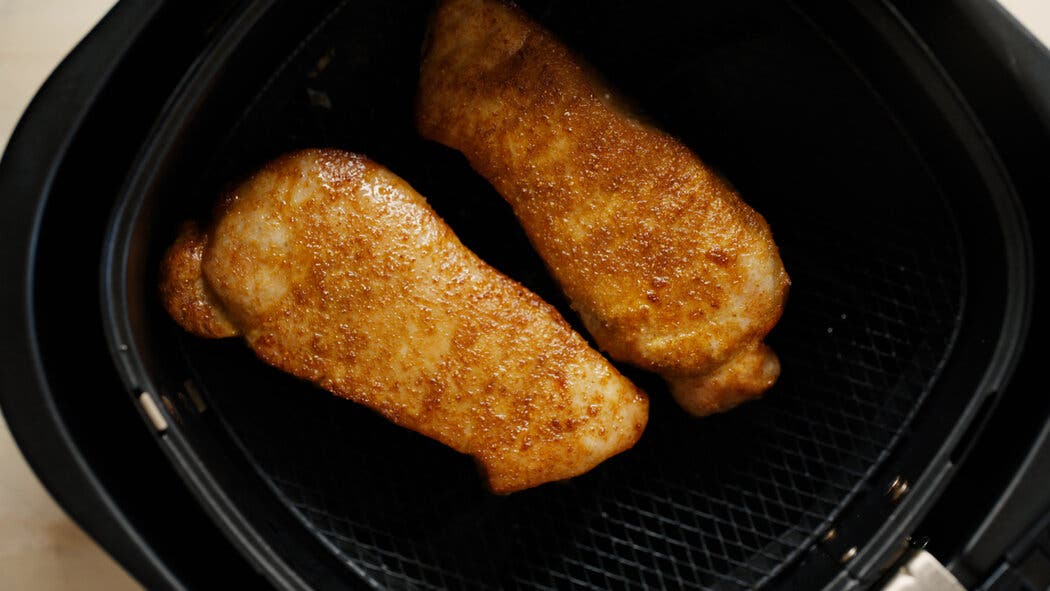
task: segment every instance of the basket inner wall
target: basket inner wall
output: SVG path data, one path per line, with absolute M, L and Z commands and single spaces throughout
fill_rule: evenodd
M 796 10 L 772 0 L 707 5 L 664 1 L 639 4 L 619 0 L 597 13 L 582 3 L 532 2 L 524 6 L 581 52 L 649 117 L 679 137 L 722 172 L 770 223 L 793 283 L 784 318 L 768 339 L 782 359 L 783 376 L 766 398 L 721 416 L 695 421 L 679 411 L 656 376 L 621 366 L 652 398 L 650 425 L 637 446 L 581 477 L 501 498 L 486 493 L 470 459 L 264 365 L 239 342 L 194 340 L 169 323 L 161 328 L 177 340 L 198 386 L 248 457 L 308 528 L 344 562 L 376 584 L 397 587 L 751 588 L 778 574 L 837 515 L 888 453 L 931 388 L 949 350 L 962 311 L 964 262 L 951 215 L 937 181 L 876 91 Z M 178 220 L 205 215 L 220 188 L 278 153 L 296 148 L 330 146 L 364 153 L 412 183 L 479 256 L 555 304 L 576 328 L 584 332 L 501 199 L 455 152 L 418 138 L 412 117 L 418 57 L 430 3 L 345 2 L 324 17 L 220 136 L 207 169 L 175 190 L 191 198 L 171 201 L 160 210 L 173 235 Z

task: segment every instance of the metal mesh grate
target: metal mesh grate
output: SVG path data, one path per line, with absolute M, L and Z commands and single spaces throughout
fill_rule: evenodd
M 693 421 L 677 408 L 655 376 L 623 368 L 653 399 L 649 429 L 636 447 L 578 478 L 501 498 L 485 493 L 470 461 L 425 438 L 390 425 L 367 410 L 304 385 L 257 362 L 241 343 L 186 340 L 186 352 L 213 404 L 258 467 L 311 530 L 356 572 L 375 584 L 399 588 L 753 588 L 784 568 L 834 518 L 892 447 L 927 392 L 948 352 L 962 302 L 962 266 L 948 211 L 911 145 L 857 75 L 787 10 L 767 12 L 785 22 L 742 40 L 717 38 L 718 67 L 702 59 L 664 66 L 669 73 L 692 67 L 693 93 L 720 107 L 696 114 L 675 133 L 708 149 L 772 225 L 794 284 L 786 314 L 769 340 L 782 357 L 783 377 L 768 397 L 722 416 Z M 366 152 L 412 182 L 481 257 L 523 282 L 571 315 L 500 199 L 457 156 L 414 138 L 410 115 L 418 41 L 391 44 L 378 23 L 398 22 L 406 37 L 422 31 L 425 11 L 398 2 L 341 9 L 299 49 L 301 56 L 279 73 L 235 129 L 216 176 L 247 167 L 278 151 L 304 145 L 332 145 Z M 644 103 L 671 120 L 697 104 L 688 91 L 663 99 L 640 92 Z M 727 55 L 736 60 L 731 84 L 720 83 Z M 831 125 L 811 126 L 818 116 L 836 119 Z M 368 60 L 381 53 L 386 61 L 381 69 Z M 760 112 L 751 105 L 772 97 Z M 763 142 L 747 141 L 761 129 Z M 323 55 L 326 69 L 312 68 Z
M 791 310 L 776 336 L 786 373 L 766 399 L 721 416 L 696 422 L 683 416 L 653 379 L 636 378 L 654 397 L 650 426 L 639 446 L 581 478 L 500 499 L 484 493 L 470 463 L 420 437 L 398 430 L 363 410 L 275 374 L 257 377 L 271 384 L 266 390 L 223 391 L 219 407 L 265 473 L 314 529 L 376 582 L 397 587 L 445 588 L 478 585 L 559 588 L 567 584 L 603 588 L 751 588 L 796 554 L 841 507 L 881 458 L 922 397 L 950 338 L 957 299 L 949 264 L 900 249 L 866 268 L 844 269 L 835 282 L 822 270 L 795 267 Z M 239 344 L 216 344 L 223 359 L 246 357 Z

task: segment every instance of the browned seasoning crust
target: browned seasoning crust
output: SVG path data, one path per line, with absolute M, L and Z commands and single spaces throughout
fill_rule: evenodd
M 203 337 L 216 338 L 236 336 L 239 332 L 226 316 L 222 306 L 206 283 L 201 273 L 201 265 L 207 242 L 207 235 L 202 233 L 196 223 L 187 222 L 183 226 L 174 244 L 170 246 L 162 263 L 160 274 L 161 279 L 160 290 L 162 300 L 171 317 L 188 331 Z
M 241 334 L 261 360 L 375 410 L 399 425 L 419 432 L 478 459 L 494 492 L 506 493 L 581 474 L 636 443 L 647 421 L 648 399 L 569 327 L 556 310 L 516 282 L 495 271 L 465 247 L 418 193 L 400 178 L 366 158 L 339 151 L 305 151 L 278 158 L 232 190 L 207 234 L 189 224 L 167 253 L 163 264 L 161 293 L 168 311 L 184 328 L 206 338 Z
M 634 118 L 574 54 L 516 7 L 497 0 L 444 0 L 434 14 L 422 67 L 417 105 L 417 125 L 424 136 L 462 151 L 476 170 L 488 179 L 512 206 L 530 238 L 600 346 L 613 357 L 660 373 L 669 381 L 673 395 L 687 411 L 699 415 L 725 410 L 760 394 L 771 386 L 781 371 L 775 354 L 761 342 L 780 317 L 790 283 L 765 220 L 742 201 L 737 193 L 678 140 Z

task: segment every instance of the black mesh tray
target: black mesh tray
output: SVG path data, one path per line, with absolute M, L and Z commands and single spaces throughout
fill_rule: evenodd
M 929 88 L 884 84 L 915 74 L 889 60 L 869 68 L 875 53 L 851 53 L 849 19 L 831 32 L 806 8 L 773 0 L 726 3 L 620 2 L 604 3 L 524 2 L 525 7 L 585 55 L 650 116 L 722 171 L 769 221 L 794 284 L 784 318 L 768 340 L 782 357 L 783 377 L 765 398 L 722 416 L 693 421 L 677 409 L 656 377 L 624 366 L 623 371 L 652 395 L 649 429 L 636 447 L 576 479 L 500 498 L 486 493 L 468 458 L 263 365 L 239 342 L 202 341 L 185 335 L 167 319 L 155 298 L 156 262 L 182 219 L 205 217 L 222 186 L 280 152 L 308 146 L 332 146 L 368 154 L 413 184 L 479 256 L 553 302 L 577 328 L 581 328 L 498 195 L 456 153 L 418 138 L 412 124 L 412 102 L 428 2 L 345 2 L 336 6 L 258 7 L 241 15 L 189 75 L 144 149 L 112 226 L 107 283 L 112 343 L 131 387 L 159 395 L 173 424 L 164 437 L 180 469 L 210 483 L 200 492 L 206 504 L 249 547 L 262 547 L 275 581 L 289 586 L 357 581 L 392 588 L 751 588 L 768 583 L 787 585 L 814 556 L 821 536 L 833 526 L 854 523 L 851 534 L 863 540 L 896 508 L 882 493 L 892 476 L 919 478 L 989 393 L 979 382 L 988 367 L 1004 363 L 991 352 L 1010 313 L 1006 287 L 1019 280 L 999 266 L 1011 247 L 1001 235 L 1012 221 L 1001 202 L 1009 188 L 991 187 L 955 128 L 968 122 L 927 118 Z M 317 546 L 297 544 L 279 530 L 293 526 L 314 537 Z M 304 551 L 322 555 L 309 570 L 295 563 Z M 862 33 L 878 29 L 848 7 Z M 210 410 L 200 413 L 189 392 L 201 393 Z

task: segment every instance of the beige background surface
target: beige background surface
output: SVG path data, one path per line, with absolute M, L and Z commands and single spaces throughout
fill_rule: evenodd
M 0 589 L 36 591 L 53 590 L 96 590 L 117 591 L 139 588 L 130 578 L 69 520 L 37 481 L 17 450 L 0 418 Z M 0 152 L 6 144 L 8 137 L 24 107 L 54 66 L 113 4 L 113 0 L 0 0 Z M 1050 0 L 1002 0 L 1004 4 L 1045 42 L 1050 39 Z

